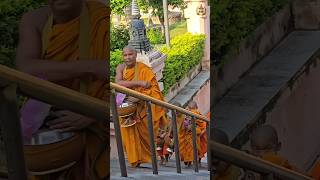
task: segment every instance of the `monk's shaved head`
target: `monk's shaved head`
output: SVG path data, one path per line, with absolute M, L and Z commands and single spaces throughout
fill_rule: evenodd
M 191 109 L 197 109 L 198 108 L 197 103 L 193 100 L 188 103 L 188 107 Z
M 213 140 L 219 143 L 229 146 L 229 139 L 226 133 L 223 131 L 219 129 L 214 128 L 210 133 L 212 133 L 212 140 Z
M 128 51 L 126 50 L 131 51 L 133 51 L 131 52 L 137 53 L 136 49 L 132 46 L 130 45 L 128 45 L 124 47 L 123 50 L 124 51 Z
M 277 146 L 279 145 L 278 136 L 276 131 L 272 126 L 268 125 L 264 125 L 260 127 L 259 127 L 253 131 L 252 135 L 251 136 L 251 146 L 256 149 L 261 150 L 268 149 L 272 149 L 277 150 Z

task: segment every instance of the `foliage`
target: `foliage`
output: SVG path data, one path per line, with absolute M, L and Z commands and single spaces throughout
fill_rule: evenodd
M 187 33 L 176 37 L 171 41 L 171 49 L 164 47 L 161 51 L 168 56 L 165 62 L 165 67 L 163 73 L 164 90 L 163 93 L 167 94 L 170 87 L 180 80 L 194 67 L 199 64 L 203 56 L 203 53 L 205 37 L 204 35 L 192 35 L 191 33 Z
M 114 78 L 116 74 L 116 67 L 123 62 L 122 55 L 122 50 L 116 49 L 118 50 L 112 51 L 111 50 L 110 57 L 110 81 L 114 82 Z
M 1 0 L 0 3 L 0 63 L 9 66 L 13 66 L 15 57 L 16 48 L 18 44 L 18 34 L 19 36 L 18 30 L 19 22 L 23 14 L 28 11 L 39 7 L 43 5 L 47 0 Z
M 261 24 L 269 17 L 281 9 L 284 5 L 288 3 L 288 0 L 210 0 L 210 4 L 212 8 L 210 17 L 211 27 L 211 42 L 212 57 L 216 59 L 223 60 L 226 54 L 231 50 L 238 47 L 240 42 L 245 38 L 251 33 Z
M 170 39 L 174 39 L 176 36 L 187 33 L 188 32 L 187 27 L 187 21 L 180 21 L 182 22 L 178 22 L 174 24 L 169 27 L 170 31 Z
M 127 45 L 130 38 L 129 35 L 129 30 L 127 26 L 121 25 L 119 26 L 112 26 L 111 29 L 111 33 L 110 38 L 111 36 L 111 40 L 110 44 L 111 46 L 110 50 L 112 51 L 115 51 L 117 49 L 122 49 Z
M 165 38 L 161 30 L 162 29 L 158 29 L 150 28 L 152 29 L 148 29 L 147 32 L 147 36 L 149 40 L 152 45 L 158 44 L 162 44 L 165 43 Z
M 159 0 L 137 0 L 137 1 L 139 8 L 140 9 L 145 12 L 149 12 L 148 11 L 150 7 L 152 10 L 152 14 L 159 17 L 163 17 L 163 1 Z M 127 7 L 133 1 L 131 0 L 111 0 L 111 6 L 112 12 L 119 15 L 123 15 L 125 7 Z M 175 7 L 185 8 L 186 6 L 183 0 L 168 0 L 168 5 Z

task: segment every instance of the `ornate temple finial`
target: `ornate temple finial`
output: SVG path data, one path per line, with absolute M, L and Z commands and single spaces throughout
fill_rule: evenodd
M 132 5 L 131 3 L 132 9 L 132 18 L 135 19 L 140 19 L 141 15 L 140 16 L 140 11 L 137 4 L 136 0 L 132 0 Z

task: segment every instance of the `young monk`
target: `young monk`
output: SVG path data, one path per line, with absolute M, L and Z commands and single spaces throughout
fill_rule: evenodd
M 159 157 L 160 155 L 161 160 L 160 165 L 166 165 L 167 161 L 168 163 L 169 158 L 172 154 L 173 153 L 172 146 L 172 138 L 170 130 L 170 128 L 168 127 L 164 129 L 160 128 L 159 129 L 157 140 L 157 150 Z
M 187 116 L 179 112 L 176 112 L 176 116 L 178 132 L 179 147 L 180 157 L 181 161 L 183 161 L 186 167 L 190 167 L 194 158 L 193 157 L 193 151 L 192 136 L 191 125 L 191 121 L 190 117 L 188 120 Z M 172 104 L 179 107 L 183 107 L 182 106 L 180 103 L 176 102 Z
M 200 120 L 196 120 L 197 130 L 197 137 L 198 153 L 199 163 L 201 166 L 201 160 L 205 155 L 207 151 L 207 136 L 206 131 L 207 123 L 204 121 Z M 201 114 L 198 109 L 197 103 L 193 100 L 189 102 L 188 107 L 189 110 L 197 114 L 201 115 Z
M 289 164 L 288 160 L 280 156 L 277 152 L 280 150 L 281 146 L 281 142 L 279 142 L 277 133 L 275 129 L 272 126 L 268 125 L 264 125 L 260 127 L 259 127 L 253 131 L 250 141 L 251 141 L 251 153 L 256 156 L 260 157 L 265 160 L 284 167 L 293 170 L 297 170 L 290 164 Z
M 240 168 L 229 163 L 221 160 L 213 156 L 212 157 L 212 171 L 210 174 L 211 178 L 209 179 L 218 180 L 238 180 L 243 179 L 245 175 L 244 171 Z M 226 133 L 218 129 L 214 129 L 211 131 L 213 139 L 212 140 L 218 143 L 220 143 L 229 146 L 229 139 Z

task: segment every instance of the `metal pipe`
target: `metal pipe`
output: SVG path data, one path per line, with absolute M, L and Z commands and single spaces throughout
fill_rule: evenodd
M 292 170 L 287 169 L 283 167 L 264 160 L 260 158 L 253 156 L 249 154 L 230 147 L 216 142 L 214 141 L 210 141 L 209 144 L 210 144 L 210 148 L 215 158 L 218 158 L 224 161 L 229 162 L 237 166 L 257 172 L 263 174 L 273 174 L 273 175 L 282 179 L 291 180 L 312 180 L 312 178 L 311 178 L 299 173 Z
M 114 124 L 115 131 L 115 135 L 117 146 L 118 155 L 119 159 L 120 168 L 122 177 L 127 177 L 127 173 L 125 160 L 123 146 L 122 138 L 121 134 L 121 130 L 119 120 L 115 95 L 115 91 L 113 91 L 111 95 L 111 104 L 112 116 Z
M 197 141 L 196 128 L 196 120 L 193 116 L 192 118 L 192 141 L 193 145 L 194 159 L 194 166 L 195 172 L 199 172 L 198 155 Z
M 150 143 L 150 147 L 152 159 L 152 162 L 153 174 L 158 174 L 157 160 L 156 156 L 155 141 L 154 135 L 153 122 L 152 112 L 151 105 L 150 101 L 146 101 L 147 111 L 148 127 L 149 131 Z
M 209 122 L 208 118 L 204 116 L 200 115 L 176 106 L 160 100 L 151 97 L 147 95 L 142 94 L 131 89 L 127 88 L 124 87 L 114 83 L 110 82 L 110 88 L 114 89 L 119 92 L 132 96 L 145 101 L 149 101 L 153 103 L 154 104 L 164 107 L 168 109 L 173 109 L 184 114 L 191 116 L 193 116 L 198 119 L 202 120 L 206 122 Z
M 177 173 L 181 173 L 180 155 L 179 149 L 178 132 L 177 127 L 176 112 L 175 110 L 171 110 L 172 116 L 172 122 L 171 120 L 173 133 L 174 143 L 175 157 L 176 161 Z
M 16 180 L 27 180 L 26 166 L 24 157 L 23 144 L 21 132 L 20 121 L 18 114 L 17 102 L 16 95 L 16 85 L 10 85 L 1 90 L 0 95 L 0 120 L 2 136 L 4 141 L 5 151 L 7 161 L 8 175 L 9 179 Z
M 99 99 L 94 98 L 89 96 L 70 89 L 35 77 L 31 75 L 0 65 L 0 86 L 3 86 L 3 84 L 8 84 L 12 83 L 16 84 L 19 91 L 28 96 L 35 99 L 70 110 L 71 111 L 79 113 L 86 116 L 94 118 L 102 122 L 106 122 L 107 120 L 106 114 L 108 114 L 109 108 L 108 103 Z
M 207 137 L 207 160 L 208 164 L 207 162 L 208 167 L 208 171 L 212 170 L 211 169 L 211 153 L 209 144 L 210 136 L 210 121 L 207 125 L 206 129 Z

